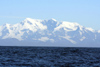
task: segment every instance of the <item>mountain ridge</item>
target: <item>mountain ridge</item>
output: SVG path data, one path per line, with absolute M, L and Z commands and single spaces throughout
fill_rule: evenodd
M 25 20 L 19 23 L 11 25 L 12 24 L 7 24 L 0 26 L 0 43 L 2 40 L 2 43 L 0 45 L 5 45 L 9 43 L 9 44 L 14 46 L 18 45 L 16 46 L 21 46 L 21 44 L 24 46 L 29 46 L 27 45 L 36 46 L 38 45 L 42 46 L 44 43 L 46 47 L 47 46 L 70 46 L 70 47 L 74 46 L 74 47 L 78 46 L 79 47 L 90 47 L 88 46 L 93 47 L 91 46 L 96 47 L 100 47 L 100 41 L 99 43 L 100 39 L 100 30 L 97 31 L 91 28 L 88 28 L 81 25 L 77 23 L 73 23 L 65 21 L 58 21 L 52 18 L 53 19 L 46 20 L 42 20 L 36 19 L 26 18 Z M 13 41 L 14 45 L 12 43 Z M 14 42 L 15 40 L 15 44 Z M 41 45 L 39 44 L 42 44 L 42 45 Z

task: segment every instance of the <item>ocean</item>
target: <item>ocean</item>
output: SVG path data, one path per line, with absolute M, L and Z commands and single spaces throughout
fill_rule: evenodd
M 82 48 L 76 47 L 78 48 L 74 47 L 15 47 L 5 46 L 1 46 L 0 49 L 0 67 L 100 67 L 100 48 Z

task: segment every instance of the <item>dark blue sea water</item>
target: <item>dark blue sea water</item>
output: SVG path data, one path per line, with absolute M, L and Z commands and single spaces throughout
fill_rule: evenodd
M 100 65 L 100 48 L 71 48 L 67 47 L 69 48 L 57 47 L 0 47 L 0 67 L 99 67 Z

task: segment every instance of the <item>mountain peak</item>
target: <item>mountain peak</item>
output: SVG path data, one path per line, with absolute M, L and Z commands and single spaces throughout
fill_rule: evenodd
M 29 21 L 40 21 L 42 20 L 38 19 L 27 18 L 24 20 Z
M 7 23 L 3 25 L 5 27 L 9 27 L 11 25 Z
M 58 21 L 56 19 L 52 18 L 48 20 L 52 21 Z
M 25 18 L 28 20 L 29 19 L 33 19 L 31 18 Z
M 26 24 L 24 23 L 33 24 L 39 22 L 43 21 L 42 20 L 29 18 L 26 18 L 25 20 L 20 23 L 22 24 Z
M 92 32 L 95 32 L 95 30 L 91 28 L 85 28 L 88 30 Z
M 23 21 L 32 21 L 37 19 L 27 18 Z

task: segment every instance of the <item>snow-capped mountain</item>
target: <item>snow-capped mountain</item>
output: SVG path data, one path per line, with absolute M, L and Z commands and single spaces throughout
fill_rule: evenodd
M 93 28 L 88 28 L 78 24 L 79 23 L 75 23 L 63 21 L 60 22 L 54 19 L 44 20 L 40 20 L 36 19 L 26 18 L 25 20 L 19 23 L 13 25 L 9 24 L 5 24 L 1 26 L 0 27 L 0 45 L 3 46 L 60 46 L 64 47 L 62 46 L 71 47 L 100 47 L 100 30 L 98 31 L 91 29 Z

